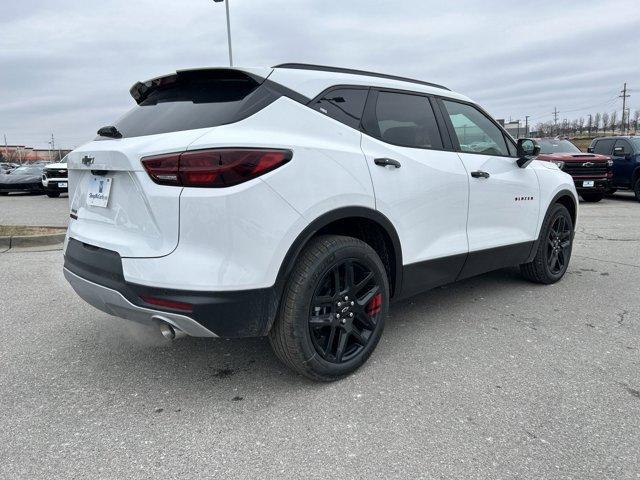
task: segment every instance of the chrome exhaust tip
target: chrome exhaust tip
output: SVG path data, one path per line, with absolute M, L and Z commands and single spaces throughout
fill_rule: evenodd
M 186 333 L 165 322 L 160 322 L 160 332 L 165 339 L 171 340 L 175 340 L 187 336 Z

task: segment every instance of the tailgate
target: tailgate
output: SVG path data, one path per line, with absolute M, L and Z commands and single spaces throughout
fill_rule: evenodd
M 82 242 L 118 252 L 123 257 L 159 257 L 170 253 L 177 247 L 179 232 L 179 200 L 182 188 L 155 184 L 144 170 L 140 161 L 142 157 L 169 152 L 182 151 L 196 138 L 204 133 L 205 128 L 191 131 L 115 140 L 94 141 L 70 153 L 68 158 L 69 180 L 69 197 L 72 219 L 69 224 L 68 235 Z M 89 197 L 91 185 L 98 181 L 107 179 L 111 182 L 105 207 L 93 205 Z

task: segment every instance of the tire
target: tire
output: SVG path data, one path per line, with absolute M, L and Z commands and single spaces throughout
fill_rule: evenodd
M 520 265 L 521 274 L 529 281 L 545 284 L 551 284 L 560 280 L 566 272 L 570 260 L 574 235 L 572 218 L 566 207 L 560 204 L 554 204 L 549 209 L 542 227 L 535 256 L 532 262 Z M 558 265 L 561 260 L 562 266 Z
M 636 199 L 636 200 L 640 202 L 640 178 L 637 178 L 634 185 L 634 192 Z
M 328 235 L 314 238 L 300 255 L 285 287 L 278 315 L 269 334 L 269 340 L 276 355 L 285 365 L 302 375 L 316 381 L 333 381 L 349 375 L 365 363 L 375 349 L 382 334 L 389 304 L 389 284 L 385 268 L 376 252 L 367 244 L 355 238 L 335 235 Z M 350 277 L 352 281 L 348 281 L 347 272 L 352 272 Z
M 601 201 L 604 197 L 604 193 L 594 192 L 581 192 L 580 195 L 584 201 L 589 203 L 593 203 Z
M 46 195 L 50 198 L 58 198 L 60 195 L 60 193 L 58 192 L 50 192 Z
M 0 196 L 7 196 L 10 194 L 7 192 L 0 192 Z

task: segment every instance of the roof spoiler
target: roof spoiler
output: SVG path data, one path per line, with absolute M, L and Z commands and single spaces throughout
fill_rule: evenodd
M 174 73 L 157 77 L 143 82 L 138 81 L 130 88 L 129 92 L 138 105 L 145 101 L 151 93 L 166 86 L 172 85 L 190 79 L 221 79 L 248 78 L 254 81 L 258 84 L 262 84 L 271 73 L 272 69 L 247 69 L 222 67 L 179 70 Z

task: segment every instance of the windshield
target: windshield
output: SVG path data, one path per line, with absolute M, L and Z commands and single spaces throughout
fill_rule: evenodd
M 636 152 L 640 151 L 640 138 L 630 138 L 629 140 L 631 141 L 633 145 Z
M 581 151 L 571 142 L 567 140 L 554 140 L 545 139 L 541 140 L 536 141 L 540 147 L 540 154 L 566 153 L 581 153 Z
M 42 171 L 42 169 L 38 167 L 27 166 L 23 166 L 17 168 L 10 173 L 13 175 L 40 175 Z

